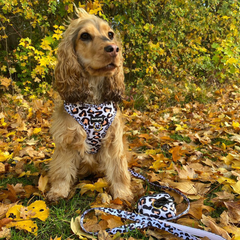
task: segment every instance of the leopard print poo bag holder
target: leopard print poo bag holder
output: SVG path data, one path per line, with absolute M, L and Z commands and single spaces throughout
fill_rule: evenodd
M 133 221 L 135 222 L 111 229 L 105 230 L 110 234 L 115 234 L 118 232 L 122 233 L 130 231 L 136 229 L 141 229 L 149 227 L 153 227 L 164 230 L 172 234 L 177 237 L 188 240 L 201 240 L 197 237 L 207 237 L 212 240 L 224 240 L 225 238 L 215 234 L 202 230 L 185 226 L 178 224 L 170 222 L 168 221 L 171 220 L 176 219 L 185 214 L 189 211 L 190 206 L 190 202 L 188 198 L 178 190 L 169 187 L 163 186 L 149 182 L 145 177 L 129 169 L 129 170 L 133 176 L 144 180 L 155 187 L 162 189 L 170 190 L 176 192 L 182 196 L 187 201 L 188 205 L 187 209 L 182 213 L 176 216 L 175 204 L 173 198 L 167 193 L 163 192 L 156 194 L 151 195 L 140 198 L 138 202 L 138 213 L 129 212 L 121 210 L 101 207 L 97 208 L 93 208 L 85 211 L 82 215 L 80 219 L 80 224 L 82 229 L 87 233 L 93 235 L 97 235 L 97 232 L 90 232 L 85 229 L 83 225 L 84 218 L 87 213 L 93 210 L 97 210 L 116 216 Z

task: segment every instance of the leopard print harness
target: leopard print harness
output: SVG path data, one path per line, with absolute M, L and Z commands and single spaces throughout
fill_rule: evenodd
M 135 229 L 141 229 L 149 227 L 154 227 L 168 232 L 172 234 L 177 237 L 187 240 L 201 240 L 197 237 L 207 237 L 212 240 L 222 240 L 226 239 L 218 235 L 203 230 L 185 226 L 168 221 L 173 220 L 178 218 L 185 214 L 187 214 L 190 208 L 190 201 L 184 194 L 177 190 L 170 187 L 162 186 L 158 184 L 152 183 L 143 176 L 130 169 L 129 170 L 133 176 L 142 179 L 146 181 L 151 185 L 158 188 L 173 191 L 181 195 L 186 201 L 188 205 L 185 211 L 177 215 L 175 207 L 174 200 L 168 193 L 164 192 L 147 196 L 140 198 L 138 202 L 137 213 L 131 212 L 115 209 L 110 208 L 98 207 L 86 210 L 82 215 L 80 219 L 80 224 L 82 229 L 87 233 L 93 235 L 97 235 L 97 232 L 90 232 L 85 229 L 83 224 L 85 216 L 89 212 L 93 210 L 97 210 L 116 216 L 126 219 L 134 221 L 134 223 L 132 223 L 111 229 L 105 230 L 110 234 L 123 233 L 128 232 Z
M 117 108 L 115 102 L 109 102 L 98 105 L 86 104 L 77 103 L 73 104 L 64 102 L 64 107 L 68 114 L 70 114 L 84 129 L 87 135 L 86 142 L 90 147 L 90 152 L 87 153 L 93 154 L 98 152 L 101 147 L 101 141 L 106 135 L 108 129 L 111 125 L 115 117 L 117 112 Z

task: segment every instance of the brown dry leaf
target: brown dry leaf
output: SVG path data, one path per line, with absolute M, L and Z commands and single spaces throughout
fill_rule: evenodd
M 199 200 L 192 202 L 191 201 L 189 213 L 187 213 L 191 215 L 195 218 L 199 220 L 202 218 L 202 214 L 204 209 L 208 211 L 209 212 L 214 210 L 214 209 L 208 206 L 205 206 L 204 203 L 204 199 L 199 199 Z
M 178 146 L 174 147 L 169 150 L 169 153 L 172 153 L 172 157 L 174 162 L 177 162 L 185 152 L 185 150 L 182 150 L 182 146 Z
M 0 174 L 5 173 L 6 169 L 5 171 L 5 164 L 4 164 L 0 162 Z
M 8 89 L 12 82 L 12 80 L 8 78 L 0 76 L 0 81 L 1 85 L 7 88 Z
M 114 238 L 110 238 L 112 237 L 105 231 L 104 230 L 100 230 L 98 234 L 98 240 L 110 240 Z
M 111 202 L 112 204 L 121 205 L 124 203 L 118 198 L 117 198 L 113 200 L 111 200 Z
M 1 229 L 13 220 L 8 218 L 4 218 L 0 220 L 0 231 L 3 230 Z
M 148 134 L 142 134 L 138 135 L 138 137 L 143 138 L 147 139 L 145 140 L 153 139 L 151 138 L 153 137 Z
M 5 227 L 4 226 L 0 232 L 0 239 L 4 239 L 8 240 L 11 239 L 11 230 Z
M 78 216 L 78 217 L 74 219 L 72 217 L 71 222 L 71 229 L 75 235 L 76 235 L 80 238 L 79 239 L 85 240 L 92 239 L 90 240 L 94 240 L 97 239 L 93 236 L 84 232 L 85 231 L 81 230 L 79 222 L 80 222 L 80 217 L 82 216 Z
M 172 240 L 179 240 L 179 238 L 178 237 L 174 237 L 172 234 L 165 231 L 157 230 L 159 231 L 153 230 L 155 231 L 148 229 L 147 228 L 146 235 L 149 236 L 149 235 L 157 239 Z
M 198 173 L 197 175 L 193 168 L 188 167 L 190 166 L 183 165 L 182 168 L 177 168 L 175 165 L 175 168 L 178 173 L 179 178 L 182 179 L 190 179 L 188 180 L 196 179 L 198 175 Z
M 33 149 L 33 147 L 29 146 L 20 151 L 20 155 L 19 153 L 20 157 L 22 157 L 28 155 L 28 156 L 33 157 L 39 154 L 38 153 L 38 152 Z
M 167 182 L 171 187 L 176 188 L 182 192 L 186 194 L 193 195 L 197 195 L 198 192 L 197 191 L 195 187 L 195 183 L 194 183 L 190 181 L 185 181 L 175 182 L 171 181 L 168 179 L 166 179 L 165 182 Z
M 97 232 L 101 230 L 101 228 L 99 224 L 98 223 L 98 218 L 95 216 L 94 215 L 91 219 L 89 218 L 88 217 L 86 223 L 84 223 L 84 227 L 87 231 L 92 232 Z
M 231 201 L 231 203 L 229 200 L 228 202 L 224 202 L 224 204 L 227 208 L 228 210 L 228 214 L 230 222 L 235 223 L 239 223 L 240 221 L 240 201 L 235 202 Z
M 41 175 L 38 182 L 38 188 L 43 194 L 45 192 L 48 182 L 48 176 L 47 175 L 45 176 Z
M 198 193 L 198 195 L 202 196 L 206 196 L 204 195 L 210 190 L 211 186 L 211 184 L 204 183 L 198 182 L 196 182 L 194 186 L 196 189 Z
M 180 217 L 177 221 L 177 223 L 183 225 L 195 228 L 198 228 L 199 224 L 199 222 L 197 220 L 189 218 L 183 217 L 181 219 Z
M 20 194 L 25 193 L 25 189 L 23 187 L 22 183 L 17 183 L 14 187 L 13 185 L 14 191 L 15 189 L 16 194 Z
M 225 226 L 229 225 L 229 217 L 227 211 L 225 211 L 221 214 L 220 218 L 220 222 Z
M 214 193 L 218 196 L 212 199 L 213 202 L 219 202 L 219 201 L 221 202 L 229 200 L 234 200 L 235 197 L 234 194 L 230 193 L 226 191 L 221 191 L 223 192 L 218 192 Z
M 8 210 L 9 209 L 18 203 L 14 203 L 12 204 L 1 204 L 0 207 L 0 219 L 4 218 L 5 217 Z
M 16 202 L 17 198 L 17 195 L 13 185 L 7 184 L 8 191 L 8 195 L 7 198 L 12 202 Z
M 25 165 L 26 164 L 25 161 L 23 161 L 19 160 L 19 162 L 18 160 L 14 169 L 16 173 L 20 175 L 21 174 L 23 173 Z
M 29 209 L 27 207 L 23 207 L 19 210 L 19 214 L 21 215 L 19 215 L 21 219 L 26 220 L 26 219 L 35 218 L 33 217 L 37 214 L 31 210 L 27 210 Z
M 31 185 L 28 185 L 24 186 L 25 193 L 24 194 L 24 195 L 27 199 L 28 198 L 34 193 L 37 193 L 38 191 L 39 190 L 35 187 Z
M 211 232 L 219 235 L 223 237 L 228 240 L 231 240 L 231 238 L 227 232 L 227 231 L 220 227 L 218 225 L 213 218 L 212 218 L 208 216 L 203 215 L 201 221 L 204 225 L 206 225 Z
M 108 225 L 108 226 L 110 229 L 124 225 L 123 224 L 123 222 L 122 222 L 120 217 L 115 216 L 111 215 L 102 215 L 101 217 L 102 219 L 107 221 Z

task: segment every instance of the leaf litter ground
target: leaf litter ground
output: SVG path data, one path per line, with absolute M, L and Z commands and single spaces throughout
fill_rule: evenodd
M 192 102 L 162 109 L 158 103 L 147 106 L 142 112 L 129 107 L 130 103 L 126 102 L 121 106 L 126 120 L 126 135 L 128 139 L 131 156 L 130 167 L 147 177 L 150 181 L 155 182 L 178 189 L 189 197 L 191 201 L 191 207 L 189 213 L 177 220 L 177 223 L 211 231 L 228 239 L 240 239 L 240 104 L 240 89 L 236 86 L 229 86 L 213 93 L 214 101 L 209 104 L 201 104 L 197 102 Z M 48 189 L 47 166 L 54 150 L 54 144 L 49 134 L 49 130 L 54 104 L 54 92 L 49 92 L 46 99 L 33 96 L 25 99 L 21 94 L 10 95 L 6 94 L 1 98 L 0 121 L 0 178 L 1 182 L 0 193 L 0 238 L 13 239 L 45 239 L 81 239 L 94 238 L 81 231 L 78 224 L 78 217 L 86 208 L 104 206 L 132 211 L 136 208 L 134 203 L 123 202 L 119 199 L 112 200 L 108 192 L 108 184 L 104 178 L 96 176 L 92 178 L 79 180 L 69 196 L 69 200 L 61 200 L 57 205 L 46 202 L 45 193 Z M 98 239 L 151 239 L 158 238 L 177 239 L 166 232 L 154 229 L 147 229 L 127 234 L 123 236 L 108 236 L 103 230 L 107 228 L 112 228 L 126 223 L 122 218 L 94 213 L 87 215 L 85 227 L 92 231 L 100 231 Z M 154 193 L 158 190 L 151 188 L 141 180 L 132 178 L 132 187 L 135 202 L 145 194 Z M 171 192 L 177 204 L 177 211 L 182 212 L 186 206 L 182 198 Z M 33 207 L 36 203 L 37 208 Z

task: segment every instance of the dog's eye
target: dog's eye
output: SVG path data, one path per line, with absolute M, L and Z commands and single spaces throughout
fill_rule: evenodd
M 89 33 L 85 32 L 81 34 L 80 39 L 83 41 L 88 41 L 92 39 L 91 35 Z
M 112 32 L 108 32 L 108 36 L 110 40 L 111 38 L 111 41 L 114 37 L 114 33 Z

